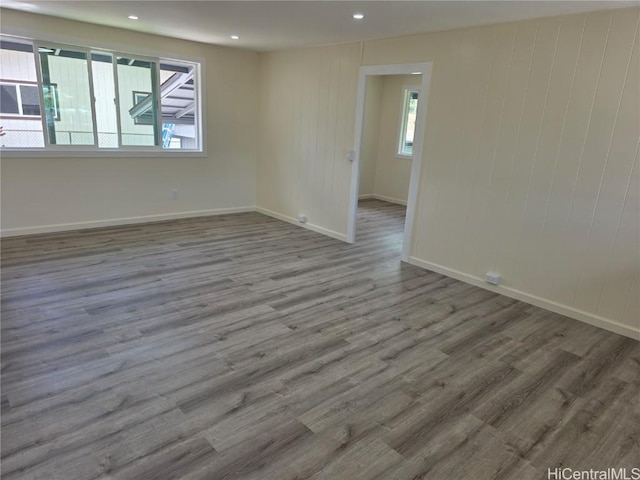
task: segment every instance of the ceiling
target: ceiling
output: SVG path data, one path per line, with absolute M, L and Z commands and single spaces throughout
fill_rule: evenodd
M 2 7 L 61 17 L 86 22 L 214 44 L 264 51 L 365 40 L 541 17 L 640 5 L 640 1 L 546 1 L 542 0 L 528 1 L 307 1 L 189 1 L 183 0 L 161 1 L 106 1 L 90 0 L 70 1 L 26 0 L 22 1 L 2 0 Z M 352 18 L 354 12 L 362 12 L 366 17 L 358 22 Z M 137 15 L 139 20 L 129 20 L 128 15 Z M 241 36 L 239 40 L 230 39 L 231 35 Z

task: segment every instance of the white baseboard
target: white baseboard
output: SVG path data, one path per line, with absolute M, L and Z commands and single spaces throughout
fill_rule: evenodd
M 205 216 L 211 216 L 238 213 L 251 212 L 257 211 L 255 206 L 248 206 L 244 207 L 238 207 L 204 210 L 181 212 L 176 213 L 129 217 L 92 221 L 37 226 L 5 229 L 0 232 L 0 237 L 8 237 L 75 230 L 141 223 Z
M 255 211 L 274 218 L 308 229 L 345 242 L 347 242 L 346 235 L 309 223 L 301 223 L 295 218 L 287 216 L 271 210 L 256 206 Z
M 636 340 L 640 340 L 640 330 L 627 325 L 586 312 L 508 287 L 502 286 L 494 286 L 485 282 L 483 279 L 414 257 L 409 257 L 408 263 L 412 264 L 485 289 L 522 301 L 589 324 L 616 333 L 629 337 Z
M 252 206 L 238 207 L 183 212 L 142 216 L 118 218 L 112 219 L 47 225 L 4 229 L 0 232 L 0 237 L 9 237 L 47 233 L 51 233 L 94 228 L 153 222 L 186 218 L 250 212 L 258 212 L 308 229 L 328 236 L 346 242 L 346 235 L 309 223 L 302 224 L 295 219 L 264 208 Z
M 363 195 L 359 195 L 358 198 L 359 200 L 374 199 L 405 206 L 407 205 L 407 201 L 390 197 L 388 197 L 376 194 L 365 194 Z

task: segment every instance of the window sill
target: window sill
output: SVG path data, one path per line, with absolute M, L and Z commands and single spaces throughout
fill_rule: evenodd
M 405 160 L 411 160 L 413 159 L 413 155 L 407 155 L 395 154 L 395 158 Z
M 0 157 L 3 158 L 181 158 L 207 158 L 206 152 L 202 151 L 147 151 L 99 150 L 62 150 L 58 151 L 48 150 L 22 150 L 0 149 Z

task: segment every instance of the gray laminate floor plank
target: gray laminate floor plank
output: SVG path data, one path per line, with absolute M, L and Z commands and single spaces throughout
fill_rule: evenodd
M 640 466 L 640 343 L 399 261 L 405 208 L 376 200 L 360 202 L 357 243 L 350 245 L 256 213 L 180 220 L 4 239 L 2 243 L 1 457 L 3 478 L 31 480 L 155 479 L 214 480 L 407 480 L 426 479 L 521 480 L 546 478 L 546 469 L 561 466 L 575 469 Z

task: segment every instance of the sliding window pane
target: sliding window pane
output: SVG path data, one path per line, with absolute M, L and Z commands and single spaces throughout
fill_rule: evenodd
M 44 46 L 40 46 L 39 54 L 42 76 L 42 85 L 44 97 L 44 107 L 49 143 L 57 145 L 95 145 L 90 88 L 87 63 L 87 54 L 83 52 Z
M 117 57 L 117 78 L 120 107 L 121 141 L 123 146 L 159 146 L 159 137 L 157 117 L 157 64 L 153 62 L 123 57 Z
M 40 116 L 39 93 L 36 70 L 36 63 L 31 42 L 11 37 L 2 37 L 0 41 L 0 78 L 3 82 L 0 86 L 0 126 L 2 130 L 0 137 L 0 147 L 7 148 L 44 148 L 44 137 L 42 121 Z
M 162 145 L 164 149 L 174 149 L 193 150 L 198 148 L 196 94 L 196 87 L 197 73 L 195 64 L 165 60 L 161 60 L 160 67 L 160 92 L 163 128 L 162 135 Z
M 96 119 L 98 138 L 98 146 L 101 148 L 118 148 L 117 112 L 115 101 L 115 87 L 113 69 L 113 57 L 110 53 L 96 52 L 92 52 L 91 56 L 92 60 L 92 71 L 95 99 Z

